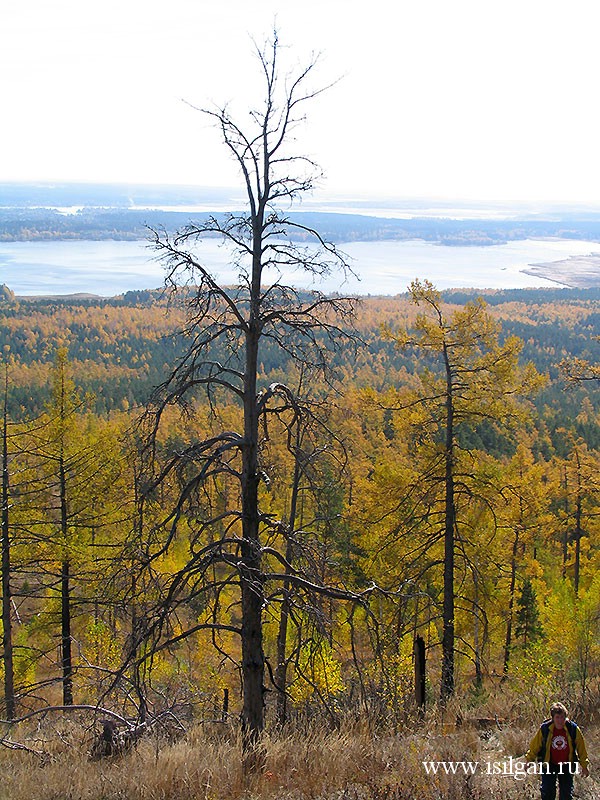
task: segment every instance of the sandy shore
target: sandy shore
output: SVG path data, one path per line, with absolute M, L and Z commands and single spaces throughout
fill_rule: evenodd
M 592 253 L 584 256 L 576 255 L 565 259 L 552 262 L 533 264 L 528 268 L 523 270 L 524 273 L 544 278 L 571 288 L 600 288 L 600 253 Z

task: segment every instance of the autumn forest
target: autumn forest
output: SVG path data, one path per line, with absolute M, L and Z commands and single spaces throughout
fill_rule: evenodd
M 554 651 L 561 669 L 546 679 L 582 687 L 597 666 L 597 563 L 599 410 L 594 380 L 574 380 L 567 366 L 597 358 L 595 299 L 586 292 L 553 290 L 494 293 L 486 302 L 470 292 L 441 294 L 417 284 L 409 295 L 362 299 L 322 375 L 269 346 L 260 357 L 258 393 L 282 383 L 295 385 L 304 414 L 283 402 L 272 420 L 262 419 L 261 504 L 270 527 L 268 548 L 294 553 L 311 579 L 349 597 L 303 596 L 291 585 L 267 605 L 265 625 L 267 656 L 272 667 L 285 665 L 285 715 L 321 703 L 331 713 L 361 687 L 366 703 L 384 694 L 384 705 L 413 704 L 413 639 L 424 638 L 428 656 L 427 692 L 433 701 L 439 696 L 443 586 L 444 446 L 446 432 L 442 342 L 447 337 L 456 374 L 462 376 L 455 409 L 455 485 L 457 686 L 474 690 L 492 676 L 526 682 Z M 205 703 L 220 704 L 226 688 L 237 698 L 236 602 L 233 587 L 205 589 L 182 580 L 176 615 L 160 618 L 173 576 L 193 553 L 201 519 L 229 506 L 235 496 L 234 477 L 221 474 L 185 500 L 185 521 L 170 552 L 162 552 L 186 474 L 174 474 L 160 485 L 160 498 L 142 498 L 144 402 L 190 346 L 184 312 L 189 299 L 149 292 L 111 300 L 4 300 L 1 307 L 5 360 L 5 548 L 9 572 L 15 698 L 24 709 L 63 686 L 66 701 L 91 703 L 112 683 L 137 624 L 153 625 L 160 651 L 136 667 L 157 691 L 182 683 Z M 199 388 L 186 408 L 168 407 L 154 456 L 165 465 L 191 441 L 209 439 L 219 426 L 234 429 L 240 424 L 240 403 L 223 401 L 216 386 L 208 400 Z M 76 650 L 64 664 L 64 612 Z M 578 622 L 567 641 L 559 619 L 566 609 Z M 277 639 L 288 594 L 286 649 Z M 283 573 L 293 558 L 288 552 L 284 565 L 275 561 L 271 570 Z M 153 565 L 147 575 L 140 570 L 145 558 Z
M 316 97 L 310 64 L 292 83 L 279 81 L 277 37 L 257 54 L 266 98 L 243 130 L 225 108 L 206 111 L 238 165 L 248 200 L 248 212 L 207 218 L 170 234 L 157 228 L 149 236 L 165 268 L 165 288 L 109 298 L 18 298 L 5 286 L 0 301 L 2 367 L 2 448 L 3 714 L 4 720 L 20 720 L 53 708 L 100 709 L 133 734 L 159 724 L 172 733 L 195 722 L 239 725 L 243 752 L 255 752 L 264 732 L 317 721 L 338 730 L 344 720 L 365 719 L 390 731 L 440 711 L 452 719 L 473 709 L 511 715 L 544 714 L 548 699 L 560 696 L 591 718 L 600 705 L 600 435 L 598 290 L 438 291 L 424 276 L 392 297 L 345 297 L 342 278 L 347 266 L 341 249 L 279 208 L 312 186 L 313 163 L 297 153 L 292 130 L 302 121 L 304 105 Z M 340 295 L 328 295 L 262 280 L 262 271 L 292 265 L 318 275 L 340 272 Z M 202 260 L 202 237 L 220 235 L 239 269 L 239 285 L 222 287 Z

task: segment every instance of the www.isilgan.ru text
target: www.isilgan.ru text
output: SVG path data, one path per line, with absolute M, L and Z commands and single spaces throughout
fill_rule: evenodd
M 425 772 L 428 776 L 441 775 L 473 775 L 477 774 L 495 776 L 511 777 L 517 780 L 521 780 L 530 775 L 543 775 L 550 771 L 549 763 L 537 762 L 527 762 L 511 758 L 501 761 L 422 761 Z M 579 764 L 566 762 L 557 766 L 559 774 L 570 772 L 573 776 L 579 772 Z

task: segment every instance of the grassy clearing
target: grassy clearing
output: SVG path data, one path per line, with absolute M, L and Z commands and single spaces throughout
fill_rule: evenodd
M 25 752 L 0 750 L 1 800 L 230 800 L 258 798 L 269 800 L 453 800 L 500 798 L 507 800 L 538 797 L 537 779 L 531 776 L 519 781 L 510 776 L 487 775 L 487 763 L 502 763 L 523 754 L 533 730 L 515 724 L 501 730 L 481 732 L 469 727 L 454 729 L 432 721 L 422 726 L 409 725 L 393 733 L 373 733 L 365 726 L 356 725 L 347 730 L 329 731 L 321 728 L 265 737 L 261 769 L 244 769 L 239 737 L 232 731 L 219 732 L 199 725 L 176 743 L 152 740 L 141 741 L 134 751 L 117 758 L 94 762 L 88 759 L 91 731 L 73 722 L 62 722 L 51 731 L 29 731 L 28 745 L 51 753 L 46 760 Z M 427 775 L 422 761 L 478 761 L 477 774 Z M 577 795 L 580 800 L 595 800 L 599 795 L 600 781 L 595 774 L 589 779 L 577 779 Z M 600 746 L 600 728 L 586 728 L 586 740 L 593 759 Z

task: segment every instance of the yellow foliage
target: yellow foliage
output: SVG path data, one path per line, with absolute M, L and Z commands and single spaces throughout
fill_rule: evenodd
M 324 641 L 311 643 L 303 648 L 299 657 L 294 678 L 289 687 L 289 693 L 292 700 L 296 705 L 300 705 L 308 701 L 316 695 L 320 697 L 330 698 L 341 692 L 344 688 L 340 661 L 335 657 L 328 643 Z

